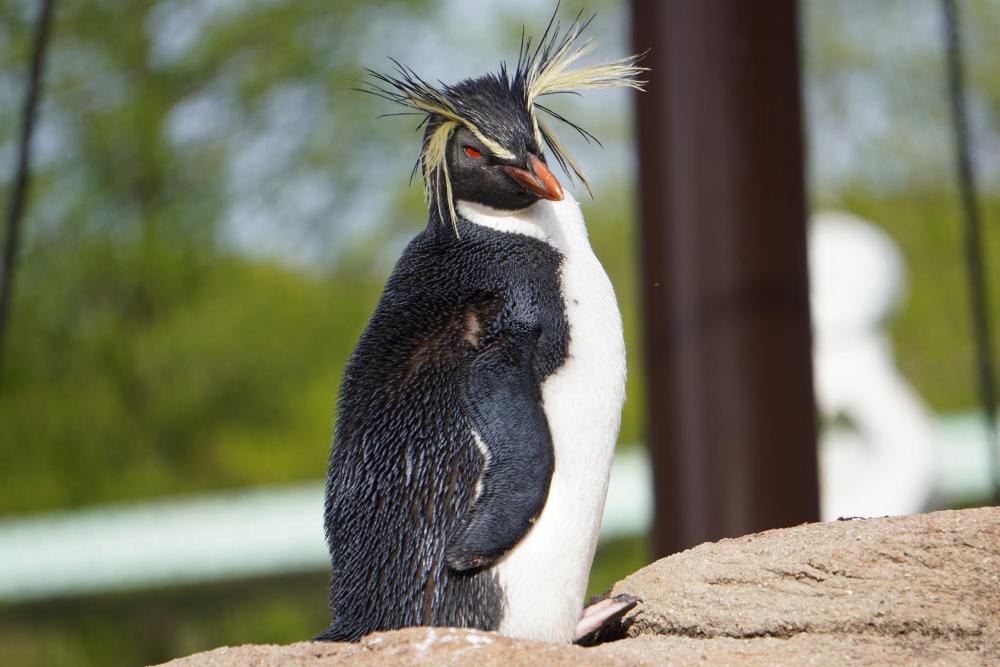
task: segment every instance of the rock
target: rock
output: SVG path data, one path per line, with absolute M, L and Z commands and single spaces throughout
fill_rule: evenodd
M 477 667 L 507 667 L 514 665 L 594 666 L 612 664 L 630 664 L 626 662 L 609 662 L 585 648 L 537 641 L 517 640 L 481 631 L 453 628 L 434 628 L 423 627 L 371 634 L 355 644 L 304 642 L 286 646 L 263 646 L 249 645 L 236 648 L 222 648 L 166 663 L 172 667 L 232 667 L 236 666 L 269 667 L 281 665 L 307 665 L 311 667 L 350 665 L 363 667 L 379 665 L 426 665 L 430 666 L 473 665 Z
M 689 637 L 684 653 L 701 650 L 714 661 L 741 664 L 810 663 L 837 664 L 851 659 L 878 662 L 940 661 L 944 664 L 1000 664 L 1000 507 L 902 517 L 810 524 L 706 544 L 659 561 L 639 571 L 614 586 L 613 593 L 628 593 L 644 598 L 644 604 L 630 617 L 629 637 L 656 638 L 652 651 L 667 647 L 664 638 Z
M 217 649 L 167 663 L 173 667 L 227 667 L 231 665 L 464 665 L 513 667 L 517 665 L 663 665 L 723 664 L 742 665 L 839 665 L 844 663 L 982 665 L 1000 664 L 1000 507 L 911 516 L 810 524 L 706 544 L 652 563 L 614 586 L 613 593 L 629 593 L 645 600 L 627 619 L 627 639 L 588 648 L 514 639 L 480 631 L 445 628 L 413 628 L 370 635 L 357 644 L 300 643 L 287 646 L 250 646 Z

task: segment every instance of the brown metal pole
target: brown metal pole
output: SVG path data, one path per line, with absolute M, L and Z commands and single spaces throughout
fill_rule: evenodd
M 649 440 L 655 476 L 656 514 L 653 543 L 659 555 L 675 552 L 703 542 L 818 519 L 815 405 L 812 384 L 797 13 L 795 0 L 633 0 L 635 49 L 648 50 L 649 91 L 637 97 L 641 183 L 643 286 L 647 364 L 649 371 Z

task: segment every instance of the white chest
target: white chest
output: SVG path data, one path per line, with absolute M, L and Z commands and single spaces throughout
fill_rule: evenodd
M 542 386 L 543 402 L 554 446 L 555 468 L 546 505 L 531 532 L 494 568 L 508 600 L 500 631 L 506 635 L 569 642 L 580 614 L 605 502 L 612 456 L 619 429 L 625 386 L 625 354 L 621 318 L 611 284 L 590 246 L 578 205 L 568 193 L 562 202 L 541 202 L 519 214 L 497 218 L 467 204 L 459 203 L 461 215 L 477 223 L 515 233 L 524 233 L 546 240 L 563 254 L 561 284 L 569 327 L 568 359 Z

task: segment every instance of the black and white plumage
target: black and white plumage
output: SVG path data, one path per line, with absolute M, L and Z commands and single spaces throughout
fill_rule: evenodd
M 536 48 L 524 43 L 516 69 L 434 88 L 401 64 L 394 76 L 373 73 L 373 92 L 427 115 L 420 161 L 430 211 L 428 225 L 404 251 L 345 372 L 327 482 L 325 524 L 332 565 L 330 592 L 331 626 L 320 639 L 353 641 L 372 631 L 419 625 L 474 627 L 520 637 L 567 641 L 574 637 L 597 537 L 624 397 L 625 363 L 621 321 L 612 286 L 591 249 L 579 207 L 546 166 L 543 142 L 566 171 L 583 179 L 582 172 L 535 110 L 569 123 L 537 102 L 542 95 L 580 89 L 619 86 L 638 88 L 636 58 L 570 69 L 592 46 L 579 38 L 587 24 L 576 21 L 564 32 L 551 23 Z

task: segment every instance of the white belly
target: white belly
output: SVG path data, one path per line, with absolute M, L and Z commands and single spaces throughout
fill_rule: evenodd
M 494 567 L 506 595 L 506 606 L 500 632 L 506 635 L 555 641 L 570 641 L 582 607 L 603 512 L 613 451 L 618 436 L 625 386 L 625 354 L 621 318 L 611 283 L 591 249 L 577 202 L 567 193 L 563 202 L 541 202 L 513 217 L 505 215 L 502 224 L 506 230 L 538 236 L 531 231 L 540 229 L 542 237 L 564 254 L 561 279 L 569 328 L 569 347 L 566 362 L 543 382 L 542 396 L 554 447 L 555 465 L 547 502 L 538 520 L 526 537 Z M 482 224 L 492 221 L 463 205 L 462 215 Z

